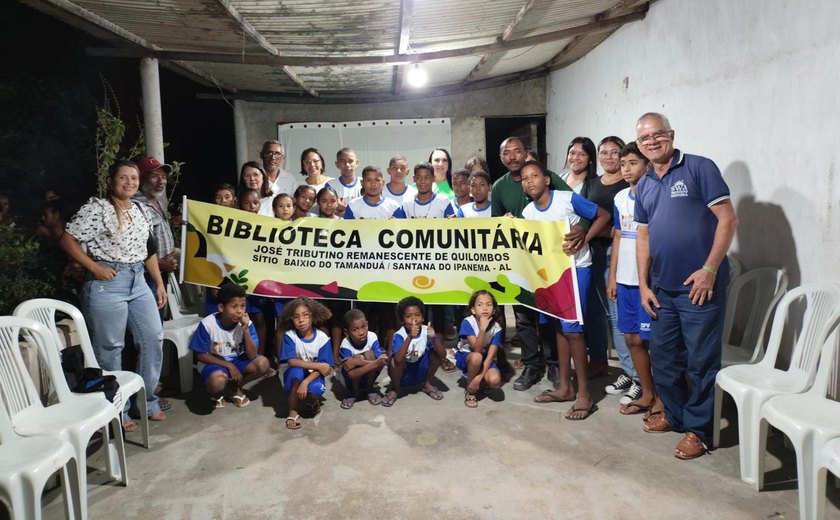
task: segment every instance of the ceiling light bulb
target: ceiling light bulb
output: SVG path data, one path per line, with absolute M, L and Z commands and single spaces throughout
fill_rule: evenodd
M 416 87 L 421 87 L 426 84 L 428 78 L 427 74 L 425 70 L 420 68 L 419 63 L 414 63 L 408 74 L 408 81 L 411 86 Z

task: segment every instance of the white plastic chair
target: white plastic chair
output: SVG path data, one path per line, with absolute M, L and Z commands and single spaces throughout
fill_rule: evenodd
M 56 312 L 60 312 L 70 317 L 77 332 L 87 367 L 99 368 L 84 317 L 78 308 L 66 302 L 50 299 L 33 299 L 22 303 L 15 309 L 14 314 L 20 316 L 36 320 L 56 332 L 55 338 L 57 345 L 61 345 L 56 324 Z M 119 391 L 121 398 L 114 401 L 119 401 L 120 411 L 131 396 L 136 394 L 143 440 L 143 446 L 148 450 L 150 442 L 149 424 L 147 414 L 146 392 L 143 379 L 134 372 L 120 370 L 118 371 L 103 371 L 103 374 L 115 376 L 119 385 Z
M 822 447 L 831 439 L 840 437 L 840 402 L 825 397 L 830 394 L 836 395 L 837 337 L 833 336 L 823 347 L 818 370 L 814 384 L 809 391 L 799 394 L 789 394 L 772 397 L 761 407 L 758 443 L 756 447 L 758 466 L 756 485 L 757 490 L 762 490 L 764 482 L 765 455 L 768 425 L 772 425 L 787 435 L 795 450 L 796 454 L 799 495 L 800 519 L 816 519 L 815 503 L 825 491 L 824 482 L 821 487 L 814 476 L 819 466 L 819 458 Z
M 730 276 L 729 287 L 731 287 L 731 284 L 743 273 L 744 269 L 742 262 L 737 259 L 731 255 L 726 255 L 729 261 L 730 269 Z
M 57 471 L 61 471 L 65 508 L 67 518 L 82 518 L 79 497 L 81 493 L 77 476 L 77 463 L 72 445 L 56 437 L 21 437 L 15 433 L 5 407 L 0 406 L 0 499 L 10 507 L 13 519 L 20 520 L 41 519 L 41 495 L 50 477 Z
M 163 322 L 164 341 L 169 341 L 174 345 L 177 353 L 180 387 L 182 393 L 191 392 L 193 385 L 193 373 L 194 357 L 192 352 L 188 348 L 190 340 L 201 318 L 198 314 L 182 314 L 184 302 L 177 279 L 173 273 L 169 273 L 168 296 L 171 302 L 170 307 L 172 319 Z
M 193 387 L 193 371 L 194 359 L 193 352 L 188 348 L 192 335 L 195 331 L 200 320 L 198 317 L 193 318 L 188 317 L 186 318 L 174 319 L 163 322 L 163 339 L 172 343 L 176 349 L 178 360 L 178 366 L 181 392 L 186 393 L 191 391 Z
M 809 509 L 814 512 L 813 518 L 819 520 L 825 517 L 825 497 L 827 470 L 835 475 L 835 478 L 840 478 L 840 438 L 836 438 L 827 442 L 818 455 L 816 470 L 812 477 L 815 482 L 814 486 L 816 490 L 815 497 L 816 502 Z M 800 502 L 802 493 L 800 489 Z M 799 479 L 803 478 L 800 474 Z
M 86 493 L 87 475 L 87 446 L 94 433 L 101 432 L 108 471 L 113 478 L 108 425 L 112 427 L 121 473 L 122 484 L 127 484 L 125 453 L 119 411 L 100 394 L 100 399 L 82 398 L 70 392 L 60 366 L 57 347 L 52 333 L 41 323 L 26 318 L 5 316 L 0 319 L 0 399 L 10 417 L 13 430 L 19 435 L 26 437 L 55 436 L 71 444 L 75 454 L 78 484 L 82 491 L 79 495 L 80 518 L 87 518 L 87 497 Z M 19 338 L 21 333 L 39 349 L 39 357 L 43 360 L 59 402 L 45 408 L 39 399 L 33 383 L 23 363 L 19 347 Z
M 776 395 L 801 393 L 809 389 L 813 382 L 821 349 L 833 328 L 840 319 L 840 287 L 826 283 L 812 283 L 791 290 L 781 299 L 774 318 L 767 350 L 762 360 L 752 365 L 734 365 L 721 369 L 716 376 L 713 428 L 713 446 L 719 445 L 722 400 L 724 391 L 733 396 L 738 412 L 741 480 L 750 484 L 757 485 L 758 462 L 755 456 L 758 441 L 760 408 L 768 399 Z M 794 343 L 789 369 L 785 370 L 776 369 L 775 365 L 792 306 L 800 302 L 805 305 L 800 332 Z
M 765 332 L 773 310 L 787 289 L 788 281 L 787 272 L 783 269 L 767 267 L 750 271 L 734 279 L 728 291 L 723 333 L 723 347 L 721 365 L 724 367 L 736 364 L 757 362 L 763 352 Z M 732 338 L 736 322 L 736 316 L 744 315 L 744 321 L 737 324 L 737 330 L 741 335 L 740 340 Z
M 167 294 L 167 298 L 171 315 L 173 320 L 178 320 L 184 318 L 200 319 L 200 314 L 196 309 L 192 309 L 185 300 L 179 285 L 177 278 L 173 273 L 168 274 Z

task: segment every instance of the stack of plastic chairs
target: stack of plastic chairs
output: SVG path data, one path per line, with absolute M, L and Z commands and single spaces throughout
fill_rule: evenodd
M 172 319 L 163 322 L 164 336 L 164 341 L 169 341 L 175 346 L 177 354 L 181 393 L 191 392 L 193 385 L 193 354 L 188 347 L 192 336 L 201 318 L 198 314 L 182 314 L 183 298 L 175 276 L 170 274 L 167 292 L 170 303 L 170 311 L 172 315 Z
M 15 316 L 0 318 L 0 398 L 11 421 L 13 432 L 24 437 L 55 436 L 71 445 L 77 462 L 76 472 L 79 488 L 79 509 L 81 518 L 87 518 L 87 446 L 94 434 L 100 431 L 103 441 L 108 471 L 113 478 L 110 443 L 114 442 L 119 460 L 122 484 L 127 484 L 126 461 L 120 417 L 120 411 L 101 394 L 95 399 L 73 394 L 69 389 L 60 366 L 58 347 L 50 330 L 37 321 Z M 58 398 L 58 403 L 44 407 L 24 365 L 20 352 L 19 339 L 21 335 L 38 347 L 39 356 Z M 109 436 L 108 429 L 110 424 L 114 437 L 112 442 Z
M 799 498 L 800 516 L 803 520 L 817 518 L 818 503 L 823 500 L 825 485 L 818 486 L 819 479 L 816 474 L 820 466 L 819 460 L 822 448 L 832 439 L 840 437 L 840 403 L 826 396 L 837 396 L 837 353 L 838 345 L 837 336 L 833 335 L 823 347 L 816 378 L 810 390 L 800 394 L 779 395 L 770 399 L 761 407 L 758 444 L 755 448 L 758 465 L 756 488 L 762 490 L 764 482 L 764 466 L 768 425 L 772 425 L 786 435 L 795 449 L 799 484 Z
M 759 416 L 762 405 L 772 397 L 784 394 L 794 394 L 807 391 L 813 383 L 821 350 L 834 327 L 840 320 L 840 287 L 829 283 L 812 283 L 790 290 L 780 301 L 773 322 L 767 350 L 762 360 L 755 364 L 733 365 L 720 370 L 716 378 L 713 428 L 713 445 L 717 446 L 719 442 L 723 392 L 729 393 L 735 401 L 738 412 L 741 480 L 758 486 L 758 461 L 756 456 L 759 433 Z M 801 328 L 793 346 L 789 369 L 783 370 L 775 368 L 786 327 L 793 318 L 792 308 L 800 304 L 804 306 Z
M 15 310 L 14 315 L 33 319 L 43 324 L 56 333 L 54 337 L 57 344 L 61 345 L 56 324 L 56 313 L 59 312 L 70 317 L 77 332 L 87 367 L 100 368 L 97 362 L 84 317 L 78 308 L 66 302 L 50 299 L 34 299 L 21 303 Z M 112 375 L 116 377 L 119 387 L 121 405 L 128 401 L 132 395 L 137 395 L 137 403 L 139 411 L 143 441 L 143 446 L 148 449 L 150 444 L 149 424 L 147 414 L 145 385 L 142 378 L 137 374 L 133 372 L 118 370 L 120 371 L 102 371 L 106 375 Z

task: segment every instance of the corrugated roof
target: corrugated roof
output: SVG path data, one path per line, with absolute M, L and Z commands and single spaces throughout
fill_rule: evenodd
M 642 19 L 650 2 L 639 0 L 373 0 L 79 0 L 19 0 L 45 12 L 118 45 L 90 50 L 93 54 L 130 57 L 149 55 L 171 61 L 186 71 L 245 97 L 249 93 L 332 98 L 398 98 L 407 92 L 403 82 L 411 62 L 420 61 L 429 75 L 428 91 L 443 93 L 526 79 L 577 60 L 623 24 Z

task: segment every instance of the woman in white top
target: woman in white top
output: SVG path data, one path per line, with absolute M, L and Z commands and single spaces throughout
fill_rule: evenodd
M 316 193 L 320 191 L 332 177 L 324 175 L 325 167 L 325 162 L 323 157 L 318 149 L 311 147 L 304 150 L 301 155 L 301 174 L 305 177 L 302 182 L 314 188 Z
M 161 370 L 162 352 L 162 326 L 158 310 L 166 304 L 166 293 L 161 277 L 156 253 L 150 250 L 151 217 L 140 204 L 130 199 L 139 190 L 140 176 L 137 166 L 131 161 L 119 161 L 109 168 L 107 198 L 92 198 L 80 208 L 68 224 L 60 243 L 65 252 L 88 271 L 80 296 L 82 309 L 92 337 L 93 346 L 100 366 L 106 370 L 122 370 L 121 354 L 124 346 L 126 327 L 130 328 L 138 354 L 137 371 L 145 383 L 148 415 L 151 420 L 161 421 L 166 419 L 155 392 Z M 127 401 L 123 415 L 123 429 L 133 432 L 138 427 L 127 415 L 129 405 Z M 154 296 L 144 277 L 144 265 L 156 283 L 157 290 Z M 85 244 L 87 252 L 79 245 Z
M 588 179 L 597 178 L 596 148 L 592 140 L 586 137 L 576 137 L 571 142 L 567 150 L 566 171 L 560 176 L 574 192 L 580 194 L 584 184 Z

